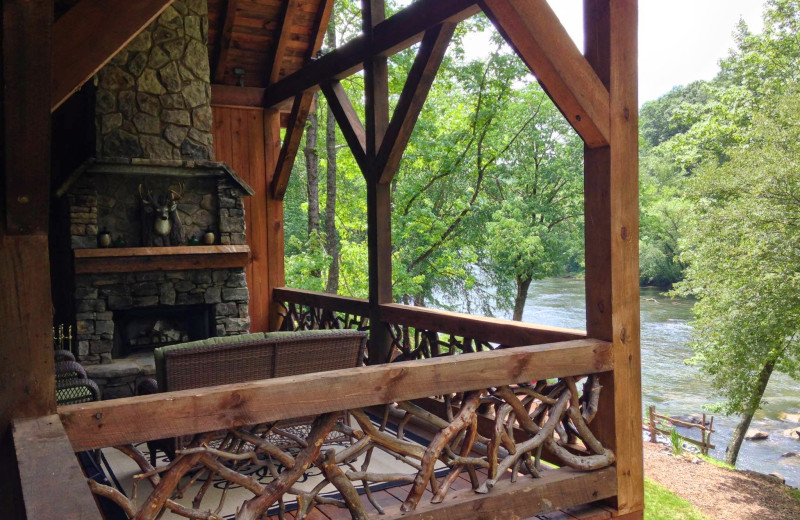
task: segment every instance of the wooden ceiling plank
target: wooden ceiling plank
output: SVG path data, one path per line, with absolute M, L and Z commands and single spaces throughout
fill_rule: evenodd
M 442 61 L 457 24 L 448 22 L 427 31 L 423 38 L 422 43 L 408 76 L 386 133 L 383 139 L 376 159 L 375 170 L 379 182 L 386 183 L 391 181 L 398 169 L 402 156 Z
M 282 14 L 282 19 L 279 31 L 279 35 L 271 57 L 271 63 L 268 69 L 269 73 L 267 84 L 270 85 L 274 84 L 279 78 L 284 55 L 286 51 L 288 42 L 290 38 L 293 21 L 298 6 L 299 0 L 287 0 L 285 8 Z
M 99 70 L 121 49 L 135 37 L 171 4 L 172 0 L 82 0 L 53 24 L 52 69 L 52 91 L 51 112 L 57 108 Z
M 311 91 L 306 91 L 295 98 L 284 139 L 278 159 L 271 185 L 272 194 L 274 199 L 283 200 L 291 172 L 305 126 L 306 121 L 315 94 Z
M 516 2 L 512 0 L 481 0 L 485 12 L 500 32 L 534 73 L 539 81 L 573 127 L 589 147 L 606 146 L 609 142 L 609 93 L 592 68 L 573 41 L 546 0 L 529 0 L 525 2 Z
M 348 96 L 339 81 L 324 83 L 322 89 L 340 128 L 356 161 L 363 172 L 367 171 L 366 140 L 365 129 Z
M 420 0 L 375 26 L 372 40 L 362 35 L 308 64 L 298 71 L 278 81 L 268 92 L 266 101 L 267 107 L 274 105 L 322 82 L 343 78 L 363 68 L 363 62 L 374 56 L 390 56 L 420 41 L 427 30 L 445 22 L 459 22 L 475 14 L 480 10 L 474 0 L 452 0 L 445 2 L 438 0 Z
M 231 45 L 233 37 L 233 31 L 237 13 L 238 0 L 227 0 L 226 11 L 225 9 L 223 28 L 220 34 L 220 40 L 218 46 L 218 55 L 215 63 L 214 76 L 214 82 L 220 84 L 224 83 Z

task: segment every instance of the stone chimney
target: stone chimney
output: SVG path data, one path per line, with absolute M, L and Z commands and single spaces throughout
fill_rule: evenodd
M 207 46 L 208 36 L 207 0 L 175 0 L 161 15 L 113 58 L 97 75 L 96 112 L 97 144 L 97 157 L 101 159 L 122 158 L 136 158 L 156 160 L 213 160 L 212 131 L 212 114 L 210 103 L 210 76 Z

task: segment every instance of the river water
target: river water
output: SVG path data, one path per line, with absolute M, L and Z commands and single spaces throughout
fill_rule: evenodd
M 687 344 L 691 336 L 692 300 L 664 297 L 658 289 L 642 288 L 641 293 L 641 324 L 643 403 L 644 412 L 650 404 L 655 405 L 658 413 L 674 416 L 704 412 L 704 406 L 719 401 L 719 396 L 710 385 L 707 377 L 684 362 L 693 354 Z M 787 452 L 800 452 L 800 441 L 783 436 L 782 431 L 794 425 L 778 420 L 780 412 L 800 413 L 800 383 L 780 374 L 774 374 L 766 392 L 767 403 L 754 419 L 752 427 L 769 432 L 769 439 L 762 441 L 744 441 L 736 467 L 766 473 L 777 472 L 784 476 L 790 485 L 800 487 L 800 465 L 789 465 L 782 461 L 781 455 Z M 531 323 L 581 329 L 585 329 L 585 296 L 583 280 L 558 278 L 532 282 L 522 320 Z M 714 426 L 717 431 L 711 436 L 716 448 L 711 455 L 721 460 L 736 422 L 737 418 L 715 415 Z M 698 437 L 698 430 L 693 430 L 694 438 Z

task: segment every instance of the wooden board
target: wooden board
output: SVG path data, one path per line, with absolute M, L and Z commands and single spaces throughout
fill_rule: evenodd
M 367 316 L 369 312 L 369 305 L 367 299 L 353 298 L 312 291 L 302 290 L 282 287 L 273 288 L 272 295 L 276 301 L 296 303 L 307 305 L 317 308 L 363 316 Z
M 120 50 L 171 4 L 172 0 L 82 0 L 55 22 L 53 33 L 52 66 L 52 96 L 51 109 L 54 110 L 87 81 Z
M 58 415 L 49 415 L 35 418 L 15 420 L 13 424 L 13 439 L 27 519 L 100 520 L 102 517 L 76 458 Z
M 608 371 L 612 369 L 609 344 L 602 340 L 584 340 L 477 353 L 462 356 L 430 359 L 340 370 L 251 382 L 60 407 L 59 412 L 75 451 L 214 430 L 369 406 L 519 382 Z
M 247 245 L 234 246 L 220 245 L 211 246 L 194 246 L 94 249 L 82 249 L 74 250 L 75 270 L 76 274 L 99 273 L 111 273 L 153 271 L 171 271 L 195 269 L 214 269 L 238 267 L 245 267 L 249 261 L 250 249 Z
M 482 341 L 494 342 L 510 346 L 527 345 L 581 339 L 586 337 L 586 332 L 570 329 L 529 324 L 507 320 L 481 317 L 460 313 L 415 307 L 399 304 L 383 304 L 381 308 L 381 318 L 388 323 L 408 325 L 422 329 L 457 335 Z
M 470 489 L 452 490 L 442 502 L 436 505 L 423 500 L 415 511 L 405 512 L 399 511 L 399 505 L 387 508 L 386 515 L 381 517 L 387 520 L 456 520 L 469 519 L 492 520 L 506 520 L 510 518 L 523 518 L 583 504 L 612 496 L 616 488 L 616 468 L 610 467 L 592 472 L 580 472 L 570 469 L 547 470 L 539 480 L 522 477 L 515 483 L 505 480 L 499 481 L 489 494 L 478 494 Z

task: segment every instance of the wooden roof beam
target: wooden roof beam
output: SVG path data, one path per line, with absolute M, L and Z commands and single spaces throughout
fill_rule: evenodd
M 457 24 L 449 21 L 427 31 L 410 71 L 389 125 L 378 152 L 374 170 L 380 183 L 389 183 L 397 172 L 401 159 L 442 61 Z
M 270 107 L 301 92 L 326 81 L 342 79 L 362 69 L 366 60 L 376 56 L 390 56 L 420 41 L 427 30 L 445 22 L 459 22 L 480 11 L 475 0 L 420 0 L 392 16 L 374 27 L 374 37 L 370 40 L 366 35 L 362 35 L 341 46 L 275 83 L 268 91 L 265 101 L 265 106 Z
M 267 84 L 271 85 L 278 81 L 283 60 L 285 55 L 288 42 L 295 13 L 299 4 L 299 0 L 287 0 L 282 16 L 282 20 L 277 39 L 272 56 L 272 61 L 269 70 L 270 70 Z
M 545 90 L 587 145 L 592 148 L 609 145 L 609 93 L 591 66 L 571 39 L 546 0 L 528 0 L 524 2 L 509 0 L 481 0 L 484 10 L 499 31 L 533 72 Z
M 213 76 L 215 83 L 224 83 L 229 51 L 231 46 L 233 30 L 236 17 L 238 0 L 227 0 L 227 3 L 224 15 L 224 22 L 220 34 L 217 55 L 214 68 Z
M 366 153 L 366 135 L 364 127 L 349 98 L 343 87 L 338 81 L 322 83 L 322 90 L 353 155 L 362 172 L 367 171 L 368 163 Z
M 172 0 L 82 0 L 57 20 L 53 27 L 52 66 L 52 81 L 51 112 L 57 108 L 87 81 L 119 51 L 135 37 L 172 3 Z
M 310 91 L 306 91 L 295 98 L 280 153 L 270 187 L 273 198 L 280 200 L 284 197 L 295 159 L 305 127 L 305 123 L 313 101 L 314 94 Z

